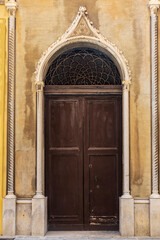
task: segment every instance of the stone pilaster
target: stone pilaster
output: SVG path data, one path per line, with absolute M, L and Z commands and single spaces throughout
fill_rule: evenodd
M 7 195 L 4 200 L 3 209 L 3 234 L 5 235 L 12 236 L 16 234 L 16 197 L 14 194 L 14 186 L 15 164 L 15 66 L 15 60 L 16 38 L 16 22 L 15 18 L 17 6 L 17 4 L 15 0 L 11 0 L 6 3 L 7 10 L 9 11 L 8 30 L 8 121 L 7 132 L 8 130 L 7 147 L 8 150 L 7 155 L 8 170 L 7 187 Z
M 122 82 L 123 86 L 123 135 L 124 133 L 123 140 L 123 194 L 120 198 L 119 202 L 120 206 L 120 232 L 122 236 L 134 236 L 134 201 L 130 193 L 129 184 L 130 173 L 129 168 L 130 157 L 129 150 L 130 143 L 129 132 L 129 89 L 130 81 L 124 81 Z
M 152 193 L 150 197 L 150 235 L 153 236 L 160 236 L 160 227 L 159 229 L 160 221 L 160 199 L 158 183 L 159 181 L 158 176 L 159 166 L 158 168 L 159 162 L 159 123 L 158 96 L 158 18 L 157 13 L 160 5 L 160 1 L 158 0 L 151 0 L 149 1 L 149 5 L 151 16 L 150 20 L 151 22 L 151 107 L 152 133 L 151 141 L 152 157 L 151 155 L 152 165 Z
M 131 198 L 129 186 L 129 156 L 130 158 L 129 149 L 130 144 L 129 131 L 129 83 L 126 81 L 124 81 L 123 84 L 123 121 L 123 135 L 124 133 L 123 140 L 123 193 L 122 197 L 125 198 Z
M 36 194 L 34 197 L 34 198 L 38 198 L 42 196 L 43 196 L 43 175 L 44 165 L 43 167 L 44 161 L 44 97 L 43 92 L 44 82 L 40 82 L 40 81 L 36 83 L 36 88 L 37 106 L 37 181 L 36 190 Z
M 36 195 L 33 197 L 32 202 L 32 235 L 35 236 L 44 236 L 47 231 L 47 199 L 43 194 L 43 182 L 44 162 L 44 99 L 43 92 L 44 82 L 38 81 L 40 82 L 36 82 L 36 86 L 37 106 L 37 176 L 36 191 Z

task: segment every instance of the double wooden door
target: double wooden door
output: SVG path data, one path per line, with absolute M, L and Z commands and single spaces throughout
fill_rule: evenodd
M 49 230 L 76 230 L 104 229 L 109 230 L 118 229 L 119 215 L 119 205 L 118 201 L 121 193 L 121 141 L 122 137 L 121 124 L 121 95 L 114 96 L 93 96 L 87 97 L 81 96 L 45 96 L 45 130 L 46 152 L 45 156 L 46 166 L 46 196 L 48 196 L 48 226 Z

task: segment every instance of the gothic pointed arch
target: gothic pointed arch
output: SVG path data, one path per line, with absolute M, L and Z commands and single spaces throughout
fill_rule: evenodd
M 117 67 L 119 71 L 121 76 L 122 84 L 127 84 L 128 86 L 131 82 L 131 73 L 129 68 L 128 63 L 122 52 L 118 49 L 116 45 L 112 43 L 99 33 L 99 31 L 94 27 L 92 22 L 89 20 L 87 11 L 85 7 L 80 7 L 77 15 L 73 22 L 69 28 L 64 34 L 64 35 L 51 45 L 42 55 L 39 61 L 35 72 L 36 76 L 35 80 L 37 84 L 41 84 L 44 80 L 49 67 L 55 58 L 67 49 L 71 49 L 79 47 L 87 47 L 97 49 L 103 52 L 114 62 Z

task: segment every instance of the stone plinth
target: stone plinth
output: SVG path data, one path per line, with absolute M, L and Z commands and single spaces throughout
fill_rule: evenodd
M 147 199 L 138 199 L 134 200 L 134 211 L 135 231 L 135 236 L 149 236 L 150 234 L 150 230 L 149 215 L 149 208 L 150 208 L 149 204 L 149 200 Z
M 150 198 L 150 236 L 155 237 L 159 237 L 160 235 L 160 195 L 159 198 L 152 198 L 152 195 Z
M 119 200 L 120 206 L 120 234 L 123 236 L 134 236 L 134 201 L 132 197 L 128 198 L 126 198 L 122 196 Z
M 6 236 L 12 236 L 16 235 L 16 197 L 13 196 L 13 198 L 8 198 L 6 197 L 3 201 L 3 235 Z
M 42 195 L 42 198 L 38 198 L 34 197 L 32 200 L 32 235 L 35 236 L 44 236 L 46 234 L 47 230 L 47 197 L 43 197 Z

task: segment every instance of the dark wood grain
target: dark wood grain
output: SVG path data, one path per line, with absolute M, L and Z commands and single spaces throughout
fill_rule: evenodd
M 116 94 L 113 96 L 108 95 L 100 96 L 84 96 L 80 95 L 68 96 L 61 96 L 47 95 L 45 98 L 45 143 L 46 149 L 45 153 L 46 161 L 46 194 L 48 197 L 48 218 L 49 230 L 88 230 L 95 229 L 114 230 L 118 229 L 119 221 L 119 208 L 118 199 L 121 194 L 122 182 L 122 161 L 121 157 L 122 153 L 122 148 L 121 95 Z

